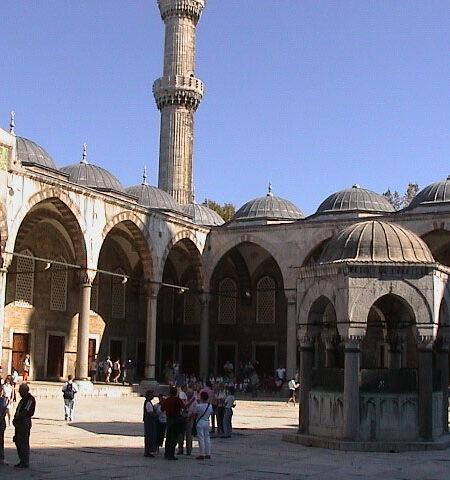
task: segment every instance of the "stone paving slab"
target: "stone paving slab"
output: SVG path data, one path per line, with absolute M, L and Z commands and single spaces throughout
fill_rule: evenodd
M 0 478 L 41 480 L 98 479 L 175 480 L 208 478 L 238 480 L 372 480 L 450 480 L 450 451 L 390 453 L 341 452 L 281 442 L 283 433 L 295 432 L 298 419 L 298 409 L 280 402 L 268 401 L 238 401 L 233 420 L 235 435 L 230 439 L 212 438 L 212 460 L 196 461 L 197 446 L 195 441 L 193 456 L 180 456 L 178 462 L 167 462 L 162 456 L 152 459 L 143 457 L 142 399 L 134 397 L 118 398 L 84 398 L 77 399 L 74 423 L 63 422 L 63 399 L 49 398 L 38 400 L 31 438 L 32 453 L 30 470 L 22 471 L 9 467 L 0 467 Z M 9 426 L 6 431 L 6 458 L 12 465 L 18 461 L 12 439 L 13 429 Z

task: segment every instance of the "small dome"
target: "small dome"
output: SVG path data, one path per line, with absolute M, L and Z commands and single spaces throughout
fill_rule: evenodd
M 410 230 L 395 224 L 377 221 L 366 221 L 347 227 L 334 237 L 327 245 L 320 258 L 318 263 L 324 263 L 346 261 L 375 262 L 391 262 L 410 263 L 435 262 L 428 247 L 423 240 Z
M 269 191 L 266 196 L 257 198 L 250 201 L 243 205 L 235 214 L 232 221 L 247 221 L 261 219 L 288 221 L 294 221 L 304 218 L 303 213 L 291 202 L 280 197 L 272 195 L 272 186 L 269 184 Z
M 68 175 L 68 180 L 73 183 L 91 188 L 102 191 L 115 191 L 125 193 L 125 191 L 118 179 L 108 171 L 98 166 L 89 164 L 87 161 L 87 145 L 84 143 L 82 159 L 80 163 L 67 166 L 60 169 L 60 170 Z
M 446 180 L 434 183 L 426 187 L 418 193 L 410 203 L 409 208 L 413 208 L 422 205 L 426 205 L 439 203 L 446 202 L 450 202 L 450 176 L 448 176 Z
M 132 186 L 126 189 L 128 194 L 138 197 L 138 203 L 146 207 L 165 210 L 180 211 L 181 207 L 170 194 L 154 186 L 144 183 L 144 184 Z
M 32 164 L 39 165 L 50 168 L 56 170 L 57 168 L 54 161 L 51 157 L 44 149 L 34 142 L 28 139 L 21 137 L 16 136 L 16 142 L 17 156 L 20 161 L 24 164 Z
M 351 188 L 342 190 L 331 195 L 322 202 L 317 211 L 316 214 L 336 213 L 340 213 L 352 211 L 381 212 L 394 212 L 395 210 L 386 197 L 377 193 L 360 187 L 360 186 L 356 184 Z
M 206 206 L 197 204 L 185 204 L 180 206 L 184 213 L 192 217 L 195 224 L 206 226 L 219 226 L 225 223 L 222 217 L 218 213 Z

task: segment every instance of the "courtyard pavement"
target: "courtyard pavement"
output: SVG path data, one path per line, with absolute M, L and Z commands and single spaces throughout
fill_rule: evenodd
M 180 456 L 178 462 L 168 462 L 161 456 L 153 459 L 143 457 L 142 399 L 137 397 L 117 398 L 80 398 L 77 401 L 74 423 L 64 423 L 63 400 L 51 398 L 38 399 L 31 437 L 32 452 L 30 469 L 24 471 L 8 466 L 0 467 L 0 479 L 13 479 L 145 479 L 171 480 L 207 478 L 237 480 L 307 479 L 322 480 L 450 480 L 450 450 L 442 451 L 399 453 L 382 453 L 342 452 L 301 446 L 280 441 L 282 434 L 296 429 L 298 409 L 281 402 L 238 400 L 233 419 L 235 431 L 232 439 L 214 438 L 212 442 L 212 459 L 203 461 L 196 460 L 197 449 L 195 440 L 193 456 Z M 13 426 L 5 431 L 6 460 L 13 466 L 18 460 L 12 440 Z

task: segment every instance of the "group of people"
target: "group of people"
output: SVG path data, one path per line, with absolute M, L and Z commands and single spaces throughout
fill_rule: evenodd
M 169 397 L 160 395 L 157 403 L 154 402 L 154 394 L 151 390 L 146 393 L 143 410 L 144 433 L 145 443 L 144 455 L 151 458 L 155 456 L 163 445 L 165 438 L 164 455 L 167 460 L 177 460 L 175 453 L 176 449 L 178 455 L 192 455 L 193 436 L 198 436 L 199 454 L 195 459 L 202 460 L 211 458 L 211 445 L 210 434 L 216 432 L 216 422 L 218 434 L 223 438 L 230 438 L 232 433 L 232 417 L 235 404 L 234 389 L 233 385 L 227 388 L 222 384 L 213 385 L 208 380 L 204 387 L 197 385 L 182 385 L 179 389 L 174 385 L 169 388 Z
M 135 363 L 130 357 L 122 363 L 120 358 L 116 358 L 113 363 L 109 355 L 105 360 L 98 361 L 96 357 L 91 363 L 90 370 L 91 381 L 103 381 L 106 383 L 119 383 L 133 385 Z

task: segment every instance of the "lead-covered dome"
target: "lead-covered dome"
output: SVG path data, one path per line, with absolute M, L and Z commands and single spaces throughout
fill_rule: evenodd
M 55 163 L 50 155 L 40 146 L 34 142 L 28 139 L 22 137 L 16 136 L 16 148 L 17 156 L 23 165 L 39 165 L 56 170 L 57 168 Z
M 440 181 L 432 184 L 426 187 L 418 193 L 410 203 L 409 208 L 413 208 L 421 205 L 433 205 L 446 202 L 450 202 L 450 174 L 446 180 Z
M 126 189 L 127 193 L 136 197 L 137 197 L 139 204 L 149 208 L 174 211 L 180 211 L 182 206 L 168 193 L 158 188 L 147 183 L 147 175 L 146 168 L 144 168 L 143 180 L 142 184 L 129 187 Z
M 64 173 L 68 175 L 68 180 L 73 183 L 91 188 L 102 191 L 115 191 L 125 193 L 125 191 L 118 179 L 112 174 L 101 167 L 87 163 L 87 159 L 86 144 L 84 147 L 82 160 L 80 163 L 67 166 L 60 169 Z
M 257 198 L 250 201 L 243 205 L 235 214 L 232 221 L 249 221 L 258 220 L 281 221 L 294 221 L 304 218 L 303 213 L 291 202 L 280 197 L 273 195 L 271 190 L 271 186 L 269 186 L 269 191 L 266 196 Z
M 193 203 L 191 204 L 187 204 L 181 205 L 181 210 L 187 215 L 193 218 L 193 223 L 204 226 L 220 226 L 225 223 L 222 217 L 218 213 L 206 206 Z
M 360 187 L 356 184 L 350 188 L 342 190 L 331 195 L 322 202 L 316 213 L 321 214 L 333 213 L 332 214 L 358 211 L 367 212 L 388 213 L 395 212 L 394 208 L 387 198 L 375 192 Z
M 396 224 L 378 221 L 367 221 L 358 223 L 344 229 L 328 243 L 319 259 L 319 263 L 324 263 L 346 261 L 375 262 L 425 263 L 434 262 L 433 256 L 425 242 L 413 232 Z

